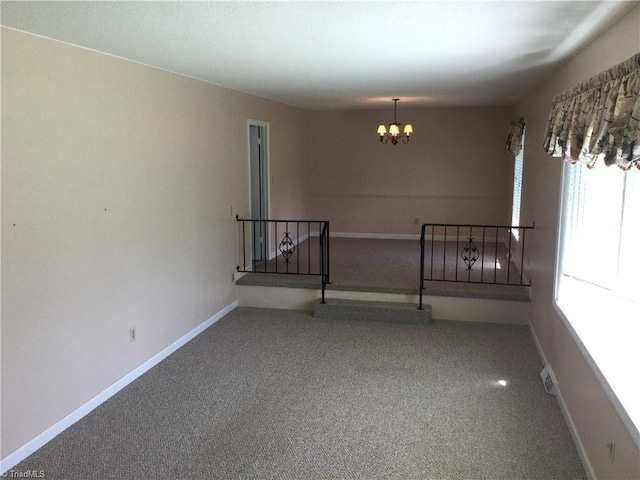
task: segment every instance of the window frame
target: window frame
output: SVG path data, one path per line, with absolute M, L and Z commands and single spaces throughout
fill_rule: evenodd
M 640 322 L 633 319 L 640 319 L 640 304 L 618 296 L 615 291 L 565 275 L 563 268 L 565 257 L 565 252 L 568 247 L 565 236 L 571 228 L 567 220 L 567 210 L 571 203 L 568 191 L 571 184 L 571 169 L 575 167 L 567 162 L 563 165 L 559 204 L 553 306 L 590 366 L 637 444 L 640 445 L 640 393 L 633 378 L 640 378 L 640 349 L 633 343 L 635 339 L 640 338 Z M 624 204 L 627 200 L 625 188 L 623 204 L 620 215 L 624 215 Z M 625 174 L 614 167 L 607 167 L 616 169 L 612 172 L 623 176 Z M 634 180 L 636 189 L 640 184 L 636 176 Z M 622 226 L 618 237 L 622 238 Z

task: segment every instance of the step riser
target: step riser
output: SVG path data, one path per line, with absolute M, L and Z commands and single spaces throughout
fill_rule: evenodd
M 429 325 L 431 322 L 431 305 L 424 305 L 423 310 L 418 310 L 415 305 L 399 303 L 394 304 L 379 302 L 367 302 L 343 300 L 327 300 L 326 304 L 316 303 L 314 307 L 314 315 L 316 318 L 331 319 L 338 319 L 360 321 L 375 321 L 389 323 L 411 324 L 418 325 Z
M 441 320 L 454 320 L 487 323 L 512 324 L 528 324 L 530 304 L 527 302 L 491 299 L 433 296 L 429 295 L 423 298 L 424 303 L 432 305 L 432 314 L 434 319 Z M 300 310 L 313 311 L 315 305 L 320 297 L 320 290 L 297 288 L 263 287 L 258 286 L 237 286 L 239 306 Z M 327 291 L 327 301 L 334 299 L 344 299 L 372 301 L 412 303 L 417 310 L 419 300 L 417 295 L 343 291 Z

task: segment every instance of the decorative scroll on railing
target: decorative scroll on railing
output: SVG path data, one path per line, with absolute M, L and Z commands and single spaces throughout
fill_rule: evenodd
M 525 257 L 526 233 L 534 226 L 476 225 L 452 224 L 423 224 L 421 229 L 420 298 L 419 308 L 422 309 L 422 298 L 425 287 L 425 281 L 458 282 L 521 286 L 529 286 L 530 282 L 526 278 L 523 270 Z
M 237 271 L 276 274 L 313 275 L 321 277 L 322 303 L 325 303 L 325 289 L 330 280 L 329 253 L 329 222 L 314 220 L 277 220 L 243 219 L 236 216 L 236 220 L 239 224 L 240 256 Z

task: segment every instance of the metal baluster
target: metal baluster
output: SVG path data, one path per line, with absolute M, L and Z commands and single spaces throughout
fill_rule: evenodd
M 308 247 L 307 261 L 308 269 L 309 273 L 311 273 L 311 250 L 312 246 L 311 227 L 311 222 L 307 222 L 307 228 L 309 232 Z
M 482 235 L 483 235 L 482 242 L 482 246 L 481 267 L 481 276 L 480 283 L 484 283 L 484 267 L 485 247 L 486 228 L 487 227 L 483 226 L 483 231 Z
M 498 251 L 498 229 L 496 226 L 495 233 L 495 242 L 494 263 L 494 284 L 497 283 L 497 271 Z
M 511 256 L 512 235 L 512 232 L 510 228 L 507 232 L 509 237 L 508 248 L 506 258 L 507 256 L 507 264 L 508 262 L 507 269 L 507 279 L 506 283 L 509 284 L 510 282 L 510 268 L 511 260 L 510 262 Z
M 458 279 L 458 273 L 459 263 L 458 252 L 460 251 L 459 246 L 459 232 L 460 228 L 459 224 L 456 228 L 456 253 L 455 258 L 456 256 L 455 273 L 455 280 L 457 283 Z
M 321 224 L 318 222 L 319 233 L 319 237 L 320 257 L 320 263 L 319 268 L 321 273 L 323 268 L 322 262 L 323 258 L 324 258 L 322 250 L 324 243 L 322 236 Z
M 245 222 L 243 219 L 242 224 L 242 240 L 243 260 L 243 270 L 246 270 L 246 235 Z M 238 219 L 238 216 L 235 217 Z
M 425 245 L 425 232 L 426 226 L 424 223 L 421 228 L 420 247 L 421 260 L 420 263 L 420 274 L 419 297 L 419 305 L 418 309 L 423 311 L 423 304 L 422 300 L 424 287 L 424 267 L 425 251 L 424 253 Z
M 278 261 L 279 257 L 278 253 L 277 255 L 279 242 L 278 241 L 278 222 L 274 220 L 274 244 L 275 250 L 276 250 L 274 259 L 275 267 L 275 273 L 278 273 Z
M 326 279 L 324 273 L 325 267 L 324 269 L 325 254 L 324 247 L 325 249 L 324 238 L 324 234 L 323 230 L 319 230 L 320 250 L 320 254 L 321 282 L 322 286 L 321 299 L 321 303 L 325 305 L 325 297 Z M 319 226 L 320 228 L 320 223 Z
M 289 223 L 288 220 L 285 224 L 285 232 L 289 232 Z M 287 261 L 285 262 L 286 266 L 286 273 L 289 273 L 289 262 Z
M 330 282 L 330 225 L 328 221 L 325 222 L 326 230 L 326 234 L 327 262 L 326 271 L 327 275 L 327 284 L 331 283 Z
M 253 244 L 255 241 L 255 236 L 256 228 L 258 228 L 259 238 L 262 239 L 261 232 L 260 227 L 261 229 L 260 223 L 255 222 L 257 221 L 252 221 L 252 234 L 254 238 L 252 240 L 252 253 L 253 267 L 253 271 L 256 272 L 257 270 L 257 264 L 258 266 L 257 259 L 256 250 L 255 245 Z M 262 245 L 259 245 L 259 251 L 262 251 Z
M 296 222 L 296 236 L 298 243 L 298 248 L 296 252 L 296 261 L 298 264 L 298 273 L 300 273 L 300 222 Z
M 443 257 L 443 281 L 447 280 L 446 279 L 446 256 L 447 236 L 447 227 L 448 226 L 444 225 L 444 236 Z
M 435 239 L 434 241 L 435 233 L 435 225 L 431 225 L 432 234 L 431 237 L 431 253 L 430 258 L 431 256 L 430 273 L 430 280 L 433 280 L 433 261 L 434 251 Z
M 522 229 L 522 238 L 521 257 L 520 278 L 520 285 L 523 285 L 523 269 L 524 261 L 525 243 L 526 233 L 527 229 Z M 530 285 L 530 281 L 529 284 L 527 285 Z
M 467 281 L 470 282 L 471 282 L 470 275 L 471 269 L 471 265 L 468 265 L 467 274 Z M 470 229 L 469 234 L 469 241 L 471 244 L 473 237 L 472 232 L 473 230 L 473 226 L 469 226 Z

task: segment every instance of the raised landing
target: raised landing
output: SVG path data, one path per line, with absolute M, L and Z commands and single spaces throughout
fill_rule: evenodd
M 429 325 L 431 322 L 431 305 L 424 305 L 424 310 L 418 310 L 415 304 L 392 302 L 364 301 L 332 298 L 326 300 L 325 304 L 318 302 L 314 305 L 314 317 L 328 319 L 338 319 L 372 321 L 395 323 L 423 325 Z
M 530 302 L 530 286 L 507 286 L 501 285 L 455 282 L 429 281 L 425 283 L 424 296 L 431 296 L 475 298 Z M 237 282 L 237 286 L 253 286 L 310 289 L 320 289 L 320 278 L 315 276 L 307 276 L 282 274 L 248 273 L 240 278 Z M 327 293 L 332 291 L 339 292 L 365 292 L 386 294 L 415 295 L 419 294 L 419 288 L 401 285 L 377 286 L 369 285 L 364 277 L 359 283 L 347 284 L 337 279 L 327 286 Z
M 324 293 L 328 302 L 339 300 L 406 303 L 416 310 L 419 302 L 419 242 L 415 240 L 387 240 L 343 238 L 331 238 L 331 282 Z M 423 303 L 431 305 L 433 318 L 439 320 L 456 320 L 497 323 L 528 324 L 530 304 L 530 288 L 522 286 L 431 281 L 425 283 Z M 321 284 L 319 276 L 259 273 L 255 272 L 238 276 L 237 287 L 239 305 L 264 308 L 297 309 L 313 311 L 321 295 Z

